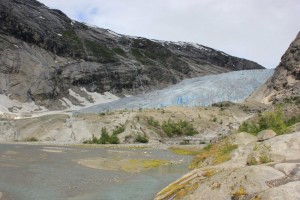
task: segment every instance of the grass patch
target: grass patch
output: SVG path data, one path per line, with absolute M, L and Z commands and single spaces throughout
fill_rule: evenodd
M 232 194 L 232 199 L 240 199 L 240 197 L 247 195 L 248 195 L 248 192 L 246 192 L 245 188 L 241 186 L 239 189 Z
M 129 162 L 124 163 L 124 164 L 122 167 L 123 170 L 129 172 L 135 172 L 143 170 L 145 170 L 153 168 L 157 168 L 157 167 L 169 164 L 170 162 L 166 160 L 158 160 L 152 159 L 154 160 L 138 159 L 131 159 L 127 161 Z
M 170 164 L 171 162 L 166 160 L 162 160 L 148 159 L 150 160 L 144 159 L 126 159 L 117 157 L 101 158 L 103 157 L 97 158 L 93 157 L 93 158 L 80 159 L 76 162 L 81 165 L 95 169 L 105 170 L 112 171 L 120 171 L 131 172 L 129 173 L 135 172 L 135 173 L 147 170 L 153 168 L 159 167 L 161 166 Z
M 183 148 L 177 147 L 172 147 L 168 149 L 170 150 L 170 151 L 175 154 L 182 155 L 192 155 L 194 156 L 200 153 L 201 151 L 202 150 L 190 149 Z
M 207 146 L 203 148 L 199 154 L 195 156 L 189 166 L 189 169 L 193 169 L 198 168 L 209 165 L 214 165 L 222 163 L 231 159 L 231 152 L 237 148 L 238 146 L 234 144 L 230 144 L 227 140 L 224 140 L 220 142 L 215 144 L 210 144 Z M 210 160 L 208 163 L 205 161 Z

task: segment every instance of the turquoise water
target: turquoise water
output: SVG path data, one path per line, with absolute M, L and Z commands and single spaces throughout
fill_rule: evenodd
M 141 199 L 145 200 L 154 198 L 156 193 L 171 182 L 175 180 L 187 172 L 187 166 L 191 157 L 176 155 L 166 150 L 152 149 L 121 149 L 99 148 L 65 147 L 33 145 L 12 145 L 0 144 L 0 191 L 4 193 L 5 197 L 12 200 L 48 200 L 58 199 L 90 200 L 98 199 L 100 200 Z M 120 171 L 111 171 L 94 169 L 82 166 L 76 163 L 74 160 L 93 157 L 122 157 L 152 159 L 166 159 L 174 161 L 184 160 L 179 164 L 174 164 L 152 169 L 139 173 L 128 173 Z

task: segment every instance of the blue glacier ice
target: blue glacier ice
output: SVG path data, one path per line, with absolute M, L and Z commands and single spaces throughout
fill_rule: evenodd
M 215 75 L 210 75 L 202 77 L 187 79 L 177 84 L 164 89 L 150 92 L 146 94 L 123 98 L 107 103 L 96 105 L 82 109 L 78 112 L 102 112 L 125 109 L 154 108 L 161 108 L 169 106 L 184 106 L 188 107 L 197 106 L 207 106 L 217 102 L 228 101 L 234 102 L 236 103 L 241 102 L 247 98 L 250 94 L 263 84 L 273 75 L 274 71 L 273 69 L 266 69 L 262 70 L 253 70 L 237 71 Z

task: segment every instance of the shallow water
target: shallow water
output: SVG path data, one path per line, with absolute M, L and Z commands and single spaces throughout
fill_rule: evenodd
M 156 193 L 160 191 L 165 186 L 187 172 L 187 164 L 192 157 L 176 155 L 166 150 L 154 149 L 128 149 L 94 148 L 72 147 L 65 146 L 61 147 L 55 146 L 31 145 L 5 144 L 0 144 L 0 191 L 4 193 L 5 197 L 12 200 L 41 200 L 66 199 L 87 200 L 93 199 L 113 200 L 128 199 L 132 200 L 137 199 L 141 199 L 145 200 L 154 198 Z M 137 159 L 141 158 L 146 159 L 163 159 L 175 161 L 183 160 L 178 164 L 173 164 L 151 169 L 138 173 L 129 173 L 121 171 L 113 171 L 94 169 L 79 165 L 75 160 L 96 157 L 109 158 L 111 157 Z

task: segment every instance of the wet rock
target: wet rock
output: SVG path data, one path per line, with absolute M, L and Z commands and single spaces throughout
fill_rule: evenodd
M 257 134 L 257 137 L 258 141 L 262 141 L 267 140 L 276 136 L 276 133 L 272 130 L 264 130 L 260 132 Z

